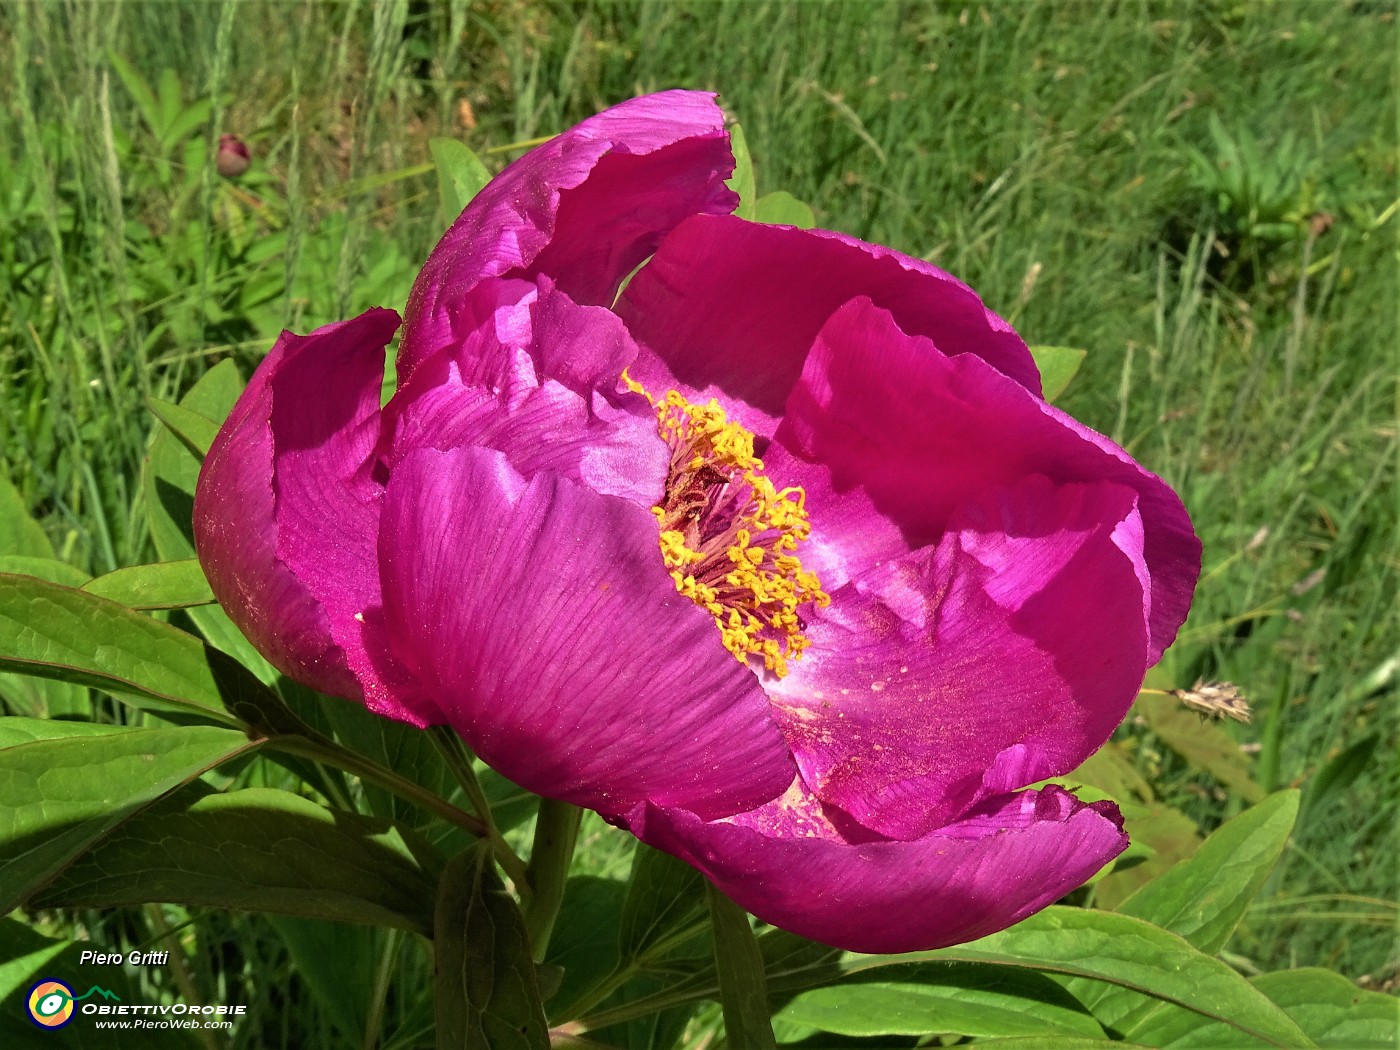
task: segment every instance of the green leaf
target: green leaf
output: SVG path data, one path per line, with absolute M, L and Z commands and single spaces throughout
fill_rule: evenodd
M 376 969 L 368 963 L 379 958 L 385 949 L 386 932 L 373 927 L 284 916 L 269 916 L 269 921 L 287 948 L 292 966 L 339 1034 L 337 1045 L 360 1047 L 364 1045 L 367 1007 L 375 994 Z M 346 960 L 355 960 L 358 965 L 346 966 Z
M 1030 346 L 1030 351 L 1040 372 L 1043 395 L 1046 401 L 1053 403 L 1065 390 L 1080 368 L 1087 353 L 1084 349 L 1055 346 Z
M 792 226 L 804 229 L 813 229 L 816 225 L 815 214 L 810 206 L 785 191 L 775 191 L 759 198 L 755 205 L 753 218 L 757 222 Z
M 1397 1044 L 1397 1031 L 1400 1027 L 1400 1001 L 1390 996 L 1362 990 L 1338 974 L 1317 967 L 1260 975 L 1250 981 L 1296 1022 L 1316 1046 L 1346 1050 L 1393 1049 Z M 1240 1045 L 1237 1031 L 1195 1015 L 1173 1011 L 1152 1017 L 1150 1026 L 1144 1026 L 1132 1036 L 1153 1046 L 1234 1048 Z
M 428 145 L 437 172 L 440 200 L 444 216 L 450 225 L 467 205 L 490 182 L 490 172 L 473 151 L 457 139 L 442 137 L 430 138 Z
M 662 954 L 674 944 L 676 936 L 691 934 L 703 919 L 705 906 L 705 880 L 693 867 L 670 855 L 642 844 L 637 845 L 618 928 L 619 955 L 626 964 L 647 956 Z
M 6 470 L 0 468 L 0 555 L 21 555 L 30 557 L 54 559 L 55 553 L 43 529 L 30 515 L 23 499 L 8 477 Z
M 1065 990 L 1043 974 L 996 967 L 967 965 L 912 967 L 898 979 L 854 980 L 802 992 L 775 1014 L 775 1019 L 797 1023 L 842 1035 L 857 1036 L 949 1034 L 980 1037 L 1061 1035 L 1105 1039 L 1104 1031 Z
M 1213 956 L 1223 948 L 1276 864 L 1291 833 L 1298 808 L 1298 792 L 1288 791 L 1274 795 L 1221 826 L 1187 859 L 1171 867 L 1122 902 L 1117 911 L 1145 920 L 1181 936 L 1196 948 Z M 1124 1033 L 1136 1032 L 1150 1014 L 1159 1011 L 1163 1006 L 1136 993 L 1086 981 L 1072 981 L 1068 986 L 1107 1028 Z
M 94 1018 L 80 1014 L 58 1034 L 20 1020 L 27 1017 L 26 1005 L 30 988 L 43 979 L 62 980 L 79 996 L 86 994 L 95 984 L 116 996 L 122 1003 L 139 1004 L 143 1001 L 125 966 L 95 967 L 80 962 L 82 951 L 94 949 L 91 941 L 74 942 L 47 938 L 14 919 L 0 919 L 0 1015 L 7 1019 L 4 1033 L 6 1050 L 52 1050 L 56 1047 L 101 1050 L 137 1050 L 200 1047 L 188 1029 L 96 1029 Z
M 160 110 L 154 93 L 136 69 L 117 53 L 109 51 L 108 58 L 150 129 L 155 133 L 161 124 Z
M 1361 989 L 1341 975 L 1321 968 L 1308 968 L 1266 974 L 1253 978 L 1251 983 L 1283 1009 L 1320 1047 L 1334 1047 L 1340 1050 L 1365 1050 L 1369 1048 L 1395 1048 L 1400 1027 L 1400 998 Z
M 0 573 L 33 576 L 45 581 L 75 588 L 81 588 L 91 579 L 90 575 L 75 567 L 51 557 L 16 555 L 0 555 Z
M 130 727 L 81 721 L 18 717 L 0 718 L 0 750 L 21 744 L 42 740 L 97 736 L 113 733 L 137 731 Z
M 315 731 L 293 730 L 303 735 L 322 734 L 380 765 L 399 772 L 438 796 L 451 800 L 461 794 L 455 778 L 428 734 L 418 728 L 378 716 L 359 705 L 320 695 L 285 679 L 279 683 L 289 711 Z M 465 833 L 376 785 L 361 784 L 365 799 L 374 814 L 417 828 L 440 849 L 453 854 L 466 845 Z
M 755 218 L 757 193 L 754 167 L 742 128 L 737 122 L 729 126 L 731 148 L 735 161 L 735 170 L 726 185 L 740 197 L 740 203 L 734 214 L 742 218 L 751 220 Z
M 1303 793 L 1300 821 L 1306 822 L 1308 816 L 1316 811 L 1323 811 L 1346 792 L 1366 768 L 1380 740 L 1379 732 L 1368 735 L 1350 746 L 1329 760 L 1308 782 Z
M 173 609 L 210 604 L 215 600 L 202 568 L 196 559 L 185 559 L 179 561 L 161 562 L 118 569 L 83 584 L 81 589 L 137 610 Z
M 1278 792 L 1221 826 L 1206 839 L 1191 858 L 1174 866 L 1125 900 L 1117 909 L 1120 913 L 1140 918 L 1177 934 L 1202 951 L 1213 955 L 1223 948 L 1277 862 L 1293 828 L 1299 805 L 1297 790 Z
M 146 403 L 148 408 L 196 459 L 202 462 L 218 433 L 219 423 L 200 413 L 171 402 L 148 396 Z
M 149 522 L 154 543 L 161 558 L 167 562 L 194 557 L 192 522 L 193 496 L 200 468 L 199 460 L 166 428 L 162 427 L 156 435 L 147 457 L 144 484 Z M 213 420 L 224 420 L 242 392 L 243 383 L 232 361 L 225 361 L 206 372 L 180 401 L 181 408 Z
M 448 862 L 439 884 L 435 921 L 437 1047 L 441 1050 L 458 1050 L 463 1047 L 489 1047 L 493 1050 L 547 1050 L 550 1042 L 522 916 L 494 869 L 489 842 L 478 841 Z
M 1161 802 L 1153 801 L 1141 806 L 1124 806 L 1125 826 L 1133 844 L 1130 850 L 1144 849 L 1148 854 L 1146 859 L 1121 868 L 1117 867 L 1095 883 L 1095 903 L 1099 908 L 1113 909 L 1135 891 L 1195 852 L 1202 840 L 1195 822 L 1183 813 Z
M 549 942 L 545 963 L 563 968 L 562 984 L 547 999 L 550 1022 L 556 1024 L 576 1018 L 580 1004 L 592 1001 L 594 990 L 601 987 L 621 964 L 617 944 L 621 911 L 628 886 L 620 880 L 581 875 L 568 879 L 562 906 Z
M 1140 714 L 1154 733 L 1169 747 L 1194 767 L 1210 774 L 1252 804 L 1261 801 L 1266 792 L 1253 778 L 1249 764 L 1235 740 L 1216 724 L 1202 721 L 1201 717 L 1171 697 L 1142 694 L 1134 705 L 1134 711 Z
M 768 929 L 758 937 L 765 964 L 765 970 L 771 994 L 800 990 L 838 980 L 844 973 L 840 964 L 844 954 L 841 950 L 811 941 L 784 930 Z
M 147 457 L 143 483 L 149 525 L 158 556 L 165 562 L 195 558 L 192 524 L 193 498 L 201 462 L 164 426 L 155 437 Z M 213 605 L 190 608 L 188 615 L 210 644 L 236 658 L 268 685 L 276 682 L 279 674 L 249 643 L 221 609 Z M 243 390 L 243 381 L 232 361 L 225 361 L 206 372 L 181 400 L 180 407 L 213 420 L 224 420 Z
M 39 678 L 29 674 L 0 672 L 0 698 L 14 710 L 34 717 L 49 718 L 72 715 L 86 715 L 91 710 L 87 688 L 54 679 Z M 15 574 L 33 576 L 50 582 L 79 588 L 89 580 L 88 575 L 77 568 L 51 558 L 16 555 L 0 555 L 0 574 Z
M 399 928 L 428 935 L 432 928 L 432 894 L 443 860 L 412 832 L 375 817 L 329 809 L 286 791 L 257 788 L 215 794 L 199 784 L 176 794 L 131 819 L 71 865 L 31 901 L 39 907 L 114 907 L 155 902 L 264 912 Z
M 81 854 L 150 805 L 227 760 L 256 749 L 258 745 L 239 731 L 206 726 L 141 730 L 31 741 L 0 750 L 0 797 L 6 804 L 0 811 L 0 912 L 8 912 L 39 891 Z
M 1033 1036 L 984 1039 L 976 1039 L 971 1046 L 996 1048 L 1000 1050 L 1152 1050 L 1142 1044 L 1113 1040 L 1071 1036 Z
M 849 967 L 854 973 L 899 962 L 925 961 L 976 962 L 1026 968 L 1073 977 L 1088 978 L 1125 988 L 1233 1026 L 1240 1035 L 1282 1047 L 1306 1047 L 1312 1045 L 1297 1025 L 1225 963 L 1198 951 L 1179 936 L 1132 917 L 1087 909 L 1052 906 L 1011 928 L 967 945 L 899 957 L 853 957 Z
M 763 956 L 746 912 L 711 884 L 706 883 L 705 887 L 714 939 L 714 952 L 727 1044 L 743 1050 L 776 1050 L 776 1042 L 771 1027 Z
M 234 720 L 225 709 L 203 645 L 193 636 L 103 598 L 29 577 L 0 574 L 0 670 L 22 672 L 90 686 L 133 699 L 138 707 L 194 715 L 203 720 L 231 724 Z

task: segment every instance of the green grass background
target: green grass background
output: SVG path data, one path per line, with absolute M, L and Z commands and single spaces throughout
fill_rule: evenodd
M 178 395 L 211 364 L 232 355 L 248 373 L 284 324 L 303 330 L 375 304 L 401 306 L 418 264 L 444 227 L 426 143 L 434 135 L 458 136 L 498 169 L 521 148 L 625 97 L 674 85 L 714 90 L 745 130 L 763 190 L 785 189 L 814 206 L 819 222 L 933 261 L 967 280 L 1031 342 L 1084 347 L 1089 357 L 1062 404 L 1178 487 L 1205 542 L 1205 573 L 1193 613 L 1158 682 L 1183 687 L 1199 676 L 1238 682 L 1257 707 L 1253 725 L 1225 727 L 1263 788 L 1304 784 L 1306 812 L 1289 854 L 1231 949 L 1243 968 L 1321 965 L 1378 981 L 1393 978 L 1397 840 L 1396 395 L 1396 10 L 1394 2 L 757 2 L 266 3 L 13 3 L 0 11 L 0 223 L 0 458 L 65 558 L 93 572 L 152 559 L 138 479 L 153 425 L 142 398 Z M 1217 778 L 1132 724 L 1122 736 L 1160 795 L 1208 830 L 1242 804 Z M 237 183 L 221 179 L 208 162 L 218 133 L 235 130 L 253 147 L 254 165 Z M 241 938 L 245 954 L 276 940 L 267 928 L 226 917 L 210 937 Z

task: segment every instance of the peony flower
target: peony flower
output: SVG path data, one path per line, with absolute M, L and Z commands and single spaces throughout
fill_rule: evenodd
M 720 111 L 708 95 L 674 91 L 629 101 L 586 121 L 512 164 L 464 210 L 417 276 L 399 337 L 396 394 L 380 408 L 384 354 L 400 319 L 382 308 L 302 337 L 284 333 L 256 373 L 206 458 L 194 506 L 197 548 L 216 595 L 250 640 L 288 676 L 397 720 L 452 726 L 486 762 L 530 791 L 584 806 L 694 865 L 755 916 L 804 936 L 857 951 L 892 952 L 953 944 L 1005 928 L 1080 884 L 1127 845 L 1116 808 L 1032 784 L 1070 771 L 1108 738 L 1186 615 L 1199 566 L 1199 544 L 1177 496 L 1114 444 L 1046 403 L 1026 344 L 965 285 L 929 264 L 840 234 L 745 222 L 725 181 L 734 166 Z

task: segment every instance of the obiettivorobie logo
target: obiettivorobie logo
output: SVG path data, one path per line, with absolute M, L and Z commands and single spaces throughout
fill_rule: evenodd
M 36 1025 L 51 1029 L 61 1028 L 70 1023 L 76 1012 L 74 1004 L 95 995 L 100 995 L 103 999 L 120 1001 L 119 995 L 93 984 L 83 995 L 75 995 L 71 987 L 64 982 L 52 979 L 44 979 L 31 987 L 27 1000 L 27 1008 L 30 1018 Z

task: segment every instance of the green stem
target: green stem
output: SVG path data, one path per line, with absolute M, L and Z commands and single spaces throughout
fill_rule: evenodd
M 711 884 L 707 883 L 706 890 L 714 936 L 714 951 L 727 1043 L 735 1050 L 777 1050 L 771 1026 L 763 957 L 746 913 Z
M 459 808 L 420 785 L 348 749 L 324 739 L 315 740 L 300 736 L 284 735 L 265 738 L 265 747 L 317 761 L 359 777 L 378 786 L 443 818 L 473 835 L 490 840 L 496 861 L 523 893 L 528 889 L 528 877 L 525 864 L 502 837 L 478 817 Z
M 429 738 L 437 748 L 475 811 L 485 824 L 491 841 L 495 858 L 514 884 L 522 901 L 529 903 L 532 891 L 526 866 L 505 840 L 495 824 L 490 804 L 476 775 L 470 751 L 454 730 L 446 726 L 432 726 L 427 731 Z
M 531 854 L 527 870 L 528 884 L 532 895 L 526 909 L 525 922 L 533 955 L 536 961 L 543 961 L 549 941 L 562 901 L 583 811 L 572 804 L 541 798 Z
M 366 1020 L 363 1050 L 375 1050 L 380 1044 L 380 1034 L 388 992 L 403 939 L 401 931 L 392 929 L 386 931 L 383 949 L 375 975 L 373 992 Z
M 478 837 L 488 837 L 488 828 L 483 821 L 446 801 L 422 786 L 350 750 L 327 741 L 312 740 L 298 736 L 274 736 L 266 739 L 264 747 L 321 762 L 375 784 L 438 815 Z
M 585 990 L 582 996 L 567 1004 L 567 1012 L 559 1015 L 562 1020 L 569 1021 L 582 1018 L 579 1022 L 586 1030 L 608 1026 L 586 1015 L 654 961 L 660 959 L 706 931 L 710 923 L 705 919 L 683 928 L 668 937 L 660 939 L 645 952 L 615 970 L 600 981 Z M 697 1001 L 713 995 L 701 994 L 685 999 L 685 1002 Z M 644 1013 L 635 1016 L 648 1016 Z
M 491 830 L 495 830 L 490 806 L 473 767 L 472 758 L 460 736 L 450 726 L 432 726 L 427 729 L 427 734 L 445 761 L 475 811 Z

